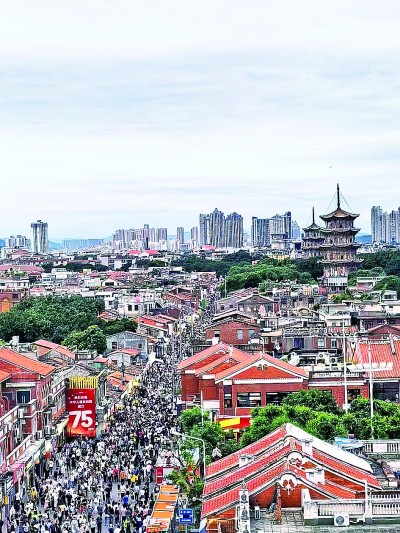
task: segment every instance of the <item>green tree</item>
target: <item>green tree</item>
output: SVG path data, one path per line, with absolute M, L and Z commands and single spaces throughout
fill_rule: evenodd
M 31 342 L 41 338 L 59 343 L 72 331 L 81 331 L 86 329 L 90 326 L 98 323 L 98 314 L 104 311 L 104 301 L 84 298 L 80 296 L 63 297 L 47 296 L 35 298 L 31 297 L 22 300 L 7 313 L 0 314 L 0 337 L 8 341 L 14 335 L 20 337 L 21 342 Z
M 388 290 L 396 291 L 397 293 L 397 297 L 399 297 L 400 295 L 400 277 L 396 275 L 391 275 L 386 277 L 381 280 L 375 285 L 373 290 L 379 290 L 383 291 Z
M 289 394 L 285 399 L 283 403 L 283 407 L 294 406 L 292 407 L 300 406 L 307 407 L 315 411 L 322 411 L 334 414 L 338 414 L 340 411 L 334 398 L 330 391 L 309 389 L 307 390 L 302 390 Z
M 326 412 L 316 412 L 312 418 L 307 423 L 303 429 L 309 433 L 323 440 L 329 441 L 333 441 L 335 437 L 347 437 L 347 431 L 345 426 L 341 420 L 341 416 Z
M 71 349 L 86 350 L 95 350 L 99 353 L 103 353 L 105 350 L 107 345 L 106 340 L 106 336 L 102 331 L 97 325 L 93 325 L 83 331 L 73 331 L 63 340 L 62 344 L 66 346 Z
M 100 327 L 106 336 L 111 335 L 122 332 L 127 331 L 135 332 L 137 328 L 137 324 L 134 320 L 127 318 L 117 319 L 112 321 L 108 321 L 100 320 L 98 322 L 99 327 Z

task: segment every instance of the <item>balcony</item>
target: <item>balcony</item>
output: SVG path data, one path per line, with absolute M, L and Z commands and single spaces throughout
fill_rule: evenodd
M 308 495 L 304 501 L 303 508 L 304 521 L 306 525 L 327 523 L 326 519 L 334 519 L 335 514 L 348 514 L 351 522 L 363 522 L 367 517 L 373 520 L 386 521 L 392 523 L 394 518 L 400 521 L 400 495 L 397 493 L 389 493 L 385 495 L 377 494 L 372 494 L 366 507 L 365 499 L 333 500 L 311 500 Z

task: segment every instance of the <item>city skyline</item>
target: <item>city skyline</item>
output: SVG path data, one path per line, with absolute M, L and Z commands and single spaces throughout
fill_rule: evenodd
M 6 198 L 17 192 L 30 200 L 17 210 L 11 201 L 4 204 L 2 235 L 27 233 L 28 221 L 40 218 L 47 221 L 52 235 L 58 238 L 107 236 L 116 228 L 144 224 L 192 227 L 199 212 L 211 212 L 217 204 L 223 212 L 240 212 L 248 229 L 252 216 L 263 218 L 290 209 L 301 226 L 306 225 L 313 205 L 319 214 L 327 211 L 327 200 L 338 181 L 364 232 L 369 232 L 369 212 L 372 205 L 389 206 L 398 180 L 398 75 L 400 59 L 400 5 L 392 0 L 367 7 L 354 0 L 325 3 L 307 0 L 298 5 L 251 0 L 244 10 L 242 2 L 221 0 L 208 9 L 196 2 L 172 0 L 167 7 L 150 0 L 139 7 L 126 0 L 111 3 L 90 0 L 64 5 L 42 0 L 32 10 L 30 1 L 5 2 L 2 17 L 4 29 L 0 34 L 2 86 L 0 153 Z

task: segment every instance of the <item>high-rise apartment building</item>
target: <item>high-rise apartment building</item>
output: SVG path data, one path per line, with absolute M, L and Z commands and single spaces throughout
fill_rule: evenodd
M 243 247 L 243 217 L 235 212 L 228 215 L 225 220 L 224 235 L 224 242 L 223 246 L 229 248 L 239 248 Z
M 252 217 L 251 240 L 252 246 L 257 247 L 270 247 L 270 221 L 268 218 L 262 219 L 256 217 Z
M 209 240 L 210 228 L 210 215 L 208 214 L 200 214 L 199 217 L 200 239 L 200 244 L 203 245 L 210 244 Z
M 157 228 L 156 231 L 156 242 L 167 241 L 168 239 L 168 233 L 167 228 Z
M 149 249 L 150 243 L 166 243 L 168 239 L 168 233 L 167 228 L 152 228 L 146 223 L 143 228 L 135 229 L 117 229 L 113 235 L 113 248 L 121 250 L 132 247 L 136 249 Z
M 193 226 L 195 227 L 192 227 L 190 232 L 191 240 L 192 241 L 197 244 L 199 241 L 199 230 L 197 226 Z
M 184 227 L 177 227 L 177 237 L 176 237 L 179 244 L 184 244 L 185 240 L 185 232 Z
M 32 231 L 33 235 L 32 242 L 32 250 L 34 254 L 47 254 L 49 249 L 48 234 L 48 223 L 38 220 L 31 224 Z
M 383 211 L 380 206 L 373 206 L 371 210 L 371 229 L 373 242 L 379 244 L 396 244 L 400 243 L 400 209 L 391 211 L 390 213 Z
M 218 248 L 241 248 L 243 245 L 243 217 L 237 213 L 232 213 L 226 217 L 222 211 L 215 209 L 211 214 L 200 214 L 199 220 L 200 230 L 200 244 L 207 244 L 212 245 Z
M 15 249 L 30 249 L 31 247 L 31 241 L 27 237 L 20 235 L 11 235 L 11 236 L 5 239 L 5 246 L 6 248 Z
M 294 241 L 300 241 L 301 239 L 301 230 L 299 225 L 296 221 L 292 221 L 291 228 L 291 240 Z

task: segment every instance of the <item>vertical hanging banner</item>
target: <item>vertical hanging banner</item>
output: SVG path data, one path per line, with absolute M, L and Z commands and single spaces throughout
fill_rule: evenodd
M 70 437 L 79 436 L 96 437 L 96 389 L 67 389 L 67 410 L 69 414 L 67 429 L 67 436 Z

